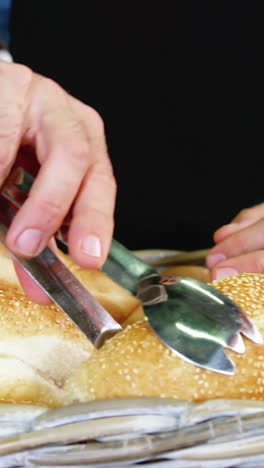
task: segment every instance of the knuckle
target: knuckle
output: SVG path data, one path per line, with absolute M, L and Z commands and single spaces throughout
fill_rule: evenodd
M 89 210 L 89 219 L 93 219 L 93 226 L 95 230 L 95 231 L 99 232 L 106 231 L 112 231 L 114 224 L 114 216 L 112 212 L 110 213 L 102 208 L 92 207 L 90 205 Z M 74 213 L 78 219 L 78 217 L 83 217 L 83 213 Z
M 23 123 L 23 110 L 22 106 L 18 101 L 9 106 L 0 107 L 0 139 L 1 143 L 0 152 L 0 159 L 5 161 L 7 150 L 9 153 L 9 148 L 12 148 L 13 146 L 12 142 L 16 143 L 17 136 L 20 134 Z
M 9 106 L 0 106 L 0 119 L 1 123 L 0 130 L 0 138 L 10 137 L 15 134 L 19 131 L 22 125 L 22 119 L 23 109 L 22 105 L 18 102 L 16 102 Z
M 25 65 L 21 64 L 13 63 L 12 64 L 3 62 L 0 61 L 0 75 L 2 79 L 5 78 L 16 83 L 18 85 L 24 87 L 22 86 L 26 86 L 31 82 L 33 75 L 33 73 L 31 69 Z
M 92 129 L 95 136 L 104 136 L 105 132 L 105 127 L 103 119 L 97 110 L 89 106 L 86 106 L 87 121 Z
M 99 112 L 95 109 L 93 107 L 87 106 L 87 110 L 89 113 L 90 118 L 94 120 L 92 121 L 99 126 L 104 125 L 103 120 Z
M 222 249 L 221 252 L 227 257 L 225 258 L 229 258 L 233 256 L 237 256 L 245 254 L 248 250 L 248 246 L 245 237 L 239 233 L 238 233 L 233 236 L 234 237 L 227 238 L 229 239 L 223 241 Z
M 62 139 L 60 146 L 60 150 L 64 155 L 65 158 L 74 165 L 75 169 L 83 169 L 87 167 L 87 162 L 89 157 L 90 151 L 90 147 L 89 143 L 83 136 L 79 130 L 76 124 L 76 127 L 71 126 L 71 136 L 74 132 L 75 137 L 67 138 Z
M 254 221 L 257 221 L 264 217 L 264 203 L 261 203 L 261 204 L 254 206 L 248 209 L 247 219 Z
M 238 256 L 239 255 L 240 255 L 248 252 L 249 248 L 247 240 L 245 237 L 238 234 L 235 239 L 235 242 L 233 246 L 231 246 L 230 245 L 230 250 L 232 250 L 232 247 L 234 248 Z
M 21 88 L 27 88 L 29 87 L 32 80 L 33 74 L 32 70 L 28 67 L 24 65 L 20 64 L 13 64 L 13 67 L 11 71 L 10 69 L 10 76 L 12 80 L 15 84 L 16 85 Z
M 57 200 L 52 199 L 48 198 L 50 199 L 43 199 L 38 202 L 37 210 L 42 220 L 42 222 L 44 222 L 47 227 L 51 225 L 55 225 L 59 224 L 65 215 L 66 209 L 63 205 L 63 204 L 56 201 Z
M 62 87 L 54 80 L 50 78 L 42 76 L 39 79 L 39 81 L 42 87 L 45 88 L 46 92 L 59 93 L 64 93 L 64 91 Z
M 66 92 L 57 82 L 50 78 L 44 76 L 38 75 L 36 80 L 37 98 L 38 102 L 42 103 L 42 106 L 45 102 L 49 103 L 49 108 L 51 103 L 53 103 L 52 107 L 57 108 L 58 115 L 63 112 L 61 109 L 65 107 L 65 98 Z M 43 116 L 45 116 L 45 112 L 43 112 Z
M 94 165 L 94 172 L 93 177 L 96 182 L 99 182 L 104 184 L 111 188 L 115 193 L 117 189 L 117 183 L 115 178 L 114 175 L 112 167 L 110 163 L 98 163 Z
M 9 112 L 3 113 L 0 108 L 0 120 L 1 124 L 0 131 L 0 136 L 1 146 L 2 146 L 4 141 L 7 146 L 12 143 L 12 140 L 15 139 L 20 131 L 21 127 L 21 121 L 18 117 L 18 115 Z M 0 149 L 0 157 L 4 158 L 4 155 L 1 156 L 2 151 Z
M 251 216 L 252 212 L 251 208 L 245 208 L 241 210 L 238 215 L 237 218 L 239 218 L 240 221 L 243 221 L 249 219 Z
M 8 157 L 0 151 L 0 174 L 7 174 L 9 170 L 10 166 L 10 161 Z
M 8 171 L 10 167 L 10 161 L 15 154 L 16 150 L 17 139 L 20 133 L 22 124 L 19 112 L 15 114 L 11 114 L 10 112 L 4 112 L 0 108 L 0 170 L 2 173 Z

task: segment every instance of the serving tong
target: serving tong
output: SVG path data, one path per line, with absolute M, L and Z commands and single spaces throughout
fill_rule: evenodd
M 256 343 L 262 343 L 262 337 L 251 320 L 233 301 L 211 286 L 191 278 L 175 276 L 163 276 L 136 256 L 115 240 L 113 240 L 109 256 L 102 270 L 115 281 L 132 293 L 137 295 L 143 306 L 144 312 L 151 327 L 161 341 L 178 356 L 198 366 L 217 372 L 230 375 L 235 374 L 235 365 L 225 353 L 224 347 L 243 354 L 245 348 L 241 333 Z M 32 277 L 83 332 L 98 349 L 111 336 L 121 330 L 120 326 L 111 316 L 92 296 L 51 250 L 48 246 L 41 254 L 33 258 L 21 258 L 12 254 Z M 3 186 L 0 198 L 0 240 L 4 243 L 7 231 L 17 211 L 25 200 L 35 178 L 22 166 L 16 164 Z

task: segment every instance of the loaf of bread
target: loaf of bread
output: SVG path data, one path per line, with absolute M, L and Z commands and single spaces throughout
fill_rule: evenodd
M 42 306 L 33 303 L 22 293 L 9 256 L 2 250 L 0 256 L 0 402 L 28 403 L 56 407 L 62 406 L 73 402 L 112 398 L 157 396 L 196 401 L 218 398 L 264 399 L 264 346 L 256 344 L 245 338 L 246 352 L 241 355 L 226 349 L 226 352 L 236 365 L 237 371 L 234 376 L 223 375 L 201 369 L 177 357 L 162 344 L 150 328 L 136 299 L 99 272 L 90 272 L 76 266 L 68 256 L 60 256 L 63 260 L 96 297 L 123 326 L 125 329 L 105 343 L 98 352 L 63 312 L 54 305 Z M 252 319 L 264 338 L 264 275 L 256 274 L 245 274 L 226 278 L 212 284 L 235 301 Z
M 65 383 L 72 373 L 74 369 L 78 369 L 83 362 L 87 360 L 94 349 L 92 345 L 63 312 L 54 305 L 46 306 L 41 306 L 33 303 L 19 292 L 0 289 L 0 402 L 30 403 L 52 407 L 66 404 L 64 387 Z
M 143 312 L 139 301 L 127 291 L 114 282 L 102 272 L 97 270 L 88 270 L 80 267 L 71 259 L 69 255 L 65 255 L 60 251 L 57 252 L 62 261 L 69 269 L 90 292 L 114 318 L 117 322 L 121 324 L 126 320 L 128 316 L 135 311 L 140 311 L 141 316 Z M 23 295 L 23 292 L 16 274 L 10 254 L 0 242 L 0 283 L 1 287 L 10 290 L 21 292 Z
M 65 393 L 65 383 L 75 370 L 79 368 L 82 362 L 86 361 L 92 352 L 96 352 L 94 347 L 64 313 L 54 305 L 44 306 L 33 303 L 25 296 L 18 280 L 10 255 L 6 249 L 0 244 L 0 402 L 31 403 L 53 407 L 68 404 L 76 400 L 76 395 Z M 90 271 L 80 268 L 67 256 L 60 253 L 61 259 L 78 278 L 119 323 L 123 322 L 130 313 L 137 309 L 142 310 L 138 300 L 99 271 Z
M 14 266 L 9 253 L 4 246 L 0 242 L 0 280 L 1 288 L 7 289 L 9 291 L 13 290 L 19 292 L 23 294 L 23 290 L 18 280 Z
M 237 370 L 235 376 L 229 376 L 205 370 L 185 361 L 174 354 L 162 344 L 148 325 L 147 321 L 143 319 L 127 327 L 121 332 L 106 343 L 97 353 L 92 355 L 71 378 L 68 383 L 72 391 L 78 393 L 78 397 L 81 401 L 98 399 L 132 397 L 168 397 L 196 401 L 218 398 L 258 399 L 264 399 L 264 345 L 256 344 L 245 338 L 246 350 L 244 354 L 238 354 L 230 350 L 225 351 L 234 362 Z M 213 286 L 223 292 L 237 303 L 250 316 L 264 338 L 264 275 L 256 274 L 242 274 L 213 282 Z
M 121 326 L 130 314 L 139 309 L 143 312 L 141 305 L 137 298 L 113 281 L 101 271 L 97 270 L 88 270 L 80 267 L 67 255 L 60 253 L 60 258 L 64 263 L 79 280 L 113 317 Z

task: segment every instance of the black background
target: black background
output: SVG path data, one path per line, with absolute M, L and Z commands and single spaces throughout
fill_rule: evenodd
M 15 0 L 12 13 L 11 30 L 12 35 L 11 50 L 16 61 L 27 64 L 36 71 L 56 80 L 71 93 L 99 111 L 105 122 L 108 145 L 118 184 L 115 237 L 130 248 L 159 247 L 181 249 L 194 249 L 211 247 L 213 230 L 226 223 L 240 210 L 263 200 L 264 109 L 263 105 L 264 13 L 258 3 L 246 1 L 210 2 L 201 1 L 185 2 L 180 8 L 176 2 L 138 2 L 46 0 Z

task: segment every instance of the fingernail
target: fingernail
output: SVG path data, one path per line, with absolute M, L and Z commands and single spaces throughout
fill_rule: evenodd
M 101 257 L 101 244 L 100 240 L 97 236 L 91 235 L 89 235 L 83 239 L 81 245 L 81 250 L 86 254 L 93 257 Z
M 216 253 L 208 256 L 206 261 L 207 265 L 208 268 L 211 269 L 218 263 L 221 261 L 226 259 L 226 257 L 225 255 L 220 253 Z
M 28 229 L 23 232 L 20 235 L 17 239 L 16 244 L 16 249 L 19 250 L 21 254 L 29 256 L 36 255 L 39 251 L 41 243 L 42 237 L 42 233 L 40 230 L 36 229 Z
M 218 280 L 219 280 L 228 276 L 238 275 L 238 271 L 233 268 L 229 268 L 227 267 L 225 268 L 219 268 L 215 273 L 215 279 Z

